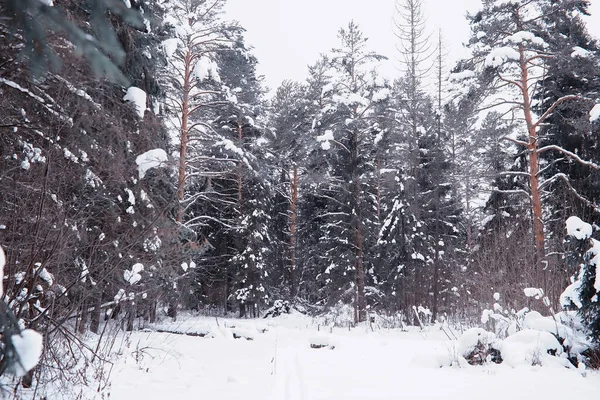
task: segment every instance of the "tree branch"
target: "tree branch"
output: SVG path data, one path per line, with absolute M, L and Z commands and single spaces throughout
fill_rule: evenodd
M 537 152 L 539 154 L 546 151 L 553 150 L 558 151 L 575 160 L 581 164 L 590 167 L 594 169 L 600 169 L 600 165 L 594 163 L 590 161 L 584 160 L 574 153 L 555 145 L 549 145 L 538 149 Z

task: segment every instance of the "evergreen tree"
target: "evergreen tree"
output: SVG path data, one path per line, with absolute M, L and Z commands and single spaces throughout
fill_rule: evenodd
M 329 298 L 336 292 L 335 298 L 345 294 L 353 294 L 356 322 L 365 321 L 367 308 L 365 287 L 366 272 L 369 268 L 368 249 L 372 245 L 374 234 L 373 192 L 376 169 L 373 142 L 378 130 L 373 107 L 378 98 L 378 89 L 369 75 L 368 64 L 379 61 L 385 58 L 366 49 L 367 40 L 354 22 L 350 22 L 347 28 L 339 30 L 340 48 L 332 50 L 330 66 L 333 77 L 330 84 L 323 88 L 323 95 L 329 97 L 329 104 L 323 108 L 315 125 L 323 133 L 316 138 L 327 153 L 327 170 L 322 172 L 326 178 L 326 185 L 321 195 L 327 199 L 326 211 L 322 214 L 324 235 L 321 239 L 328 263 L 321 276 Z
M 565 55 L 545 40 L 548 36 L 543 33 L 550 29 L 550 24 L 546 24 L 544 18 L 552 2 L 543 0 L 529 1 L 485 1 L 482 11 L 470 17 L 473 32 L 470 46 L 473 51 L 471 66 L 479 80 L 487 89 L 497 93 L 501 91 L 511 97 L 507 100 L 497 100 L 488 106 L 504 104 L 512 107 L 514 115 L 521 119 L 521 127 L 526 136 L 517 139 L 508 137 L 516 146 L 526 150 L 525 154 L 527 168 L 526 172 L 514 171 L 513 176 L 523 176 L 524 172 L 529 180 L 526 190 L 515 190 L 513 194 L 526 194 L 530 199 L 530 208 L 535 270 L 532 279 L 540 285 L 547 283 L 550 270 L 547 266 L 546 236 L 544 228 L 544 214 L 543 191 L 562 175 L 556 174 L 550 177 L 541 176 L 540 158 L 543 153 L 550 151 L 556 152 L 573 161 L 587 163 L 578 156 L 561 147 L 555 146 L 543 146 L 544 132 L 541 128 L 559 107 L 579 98 L 578 94 L 572 91 L 539 109 L 538 116 L 534 115 L 535 102 L 534 97 L 544 77 L 549 65 L 556 60 L 564 59 Z
M 589 124 L 590 101 L 600 96 L 600 46 L 588 33 L 582 16 L 588 14 L 589 1 L 576 2 L 556 1 L 546 3 L 544 10 L 544 25 L 547 29 L 539 33 L 549 45 L 549 51 L 556 55 L 549 60 L 544 78 L 540 83 L 540 89 L 535 96 L 538 102 L 535 108 L 538 113 L 548 108 L 559 99 L 567 95 L 579 95 L 581 99 L 562 103 L 548 118 L 540 130 L 542 137 L 541 147 L 555 146 L 598 164 L 600 160 L 595 138 L 600 132 L 600 124 Z M 600 210 L 597 205 L 600 196 L 599 175 L 597 169 L 574 161 L 558 151 L 545 151 L 539 155 L 547 166 L 541 173 L 548 182 L 544 190 L 552 194 L 546 203 L 548 210 L 547 222 L 548 238 L 556 249 L 561 249 L 564 228 L 562 223 L 568 215 L 577 215 L 589 221 L 598 221 Z M 561 264 L 559 258 L 554 264 Z
M 571 285 L 561 294 L 561 304 L 566 308 L 573 308 L 577 309 L 588 330 L 590 336 L 595 343 L 600 343 L 600 290 L 598 286 L 598 252 L 600 248 L 600 242 L 592 237 L 594 227 L 575 216 L 571 216 L 566 220 L 567 236 L 566 240 L 567 254 L 567 264 L 574 273 Z
M 273 288 L 270 275 L 272 233 L 271 228 L 271 212 L 274 198 L 272 186 L 274 178 L 271 174 L 275 161 L 270 149 L 271 141 L 265 126 L 265 104 L 262 98 L 264 91 L 260 78 L 256 72 L 257 60 L 246 46 L 241 35 L 237 35 L 231 50 L 218 53 L 217 62 L 225 95 L 222 100 L 225 105 L 218 107 L 216 118 L 211 122 L 212 130 L 220 136 L 221 140 L 213 145 L 220 158 L 230 160 L 223 165 L 225 174 L 220 177 L 223 193 L 235 193 L 235 197 L 230 200 L 231 220 L 235 229 L 229 232 L 228 251 L 231 255 L 228 268 L 231 274 L 231 284 L 242 316 L 251 311 L 254 316 L 259 311 L 258 307 L 268 302 L 270 292 Z
M 284 279 L 289 285 L 289 293 L 291 297 L 295 297 L 297 292 L 299 273 L 298 267 L 299 249 L 298 227 L 299 223 L 299 204 L 303 201 L 304 191 L 300 189 L 304 184 L 304 172 L 306 171 L 308 155 L 316 147 L 311 134 L 312 119 L 314 111 L 308 93 L 307 87 L 295 82 L 285 81 L 278 89 L 272 102 L 270 116 L 270 126 L 274 133 L 274 152 L 279 155 L 279 166 L 281 173 L 278 206 L 276 216 L 279 221 L 278 225 L 274 227 L 274 231 L 284 233 L 279 239 L 281 253 L 284 257 L 279 264 L 281 271 L 285 270 Z

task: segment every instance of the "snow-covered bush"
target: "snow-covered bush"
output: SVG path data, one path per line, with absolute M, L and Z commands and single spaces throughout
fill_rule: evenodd
M 503 340 L 499 345 L 503 360 L 507 364 L 513 367 L 524 365 L 560 365 L 569 368 L 570 364 L 566 357 L 560 357 L 563 353 L 563 349 L 556 336 L 548 332 L 531 329 L 525 329 L 514 334 Z
M 268 309 L 265 313 L 264 318 L 272 317 L 276 317 L 281 315 L 284 314 L 289 314 L 291 310 L 291 306 L 289 302 L 284 300 L 276 300 L 271 308 Z
M 491 362 L 498 363 L 502 363 L 502 358 L 498 349 L 499 342 L 494 333 L 486 331 L 480 328 L 471 328 L 463 333 L 456 344 L 457 348 L 457 355 L 464 357 L 469 364 L 474 365 L 480 365 Z
M 339 302 L 338 304 L 329 308 L 324 314 L 317 318 L 318 323 L 321 325 L 331 326 L 346 327 L 354 324 L 354 309 L 352 305 Z
M 481 318 L 481 323 L 489 330 L 494 332 L 497 337 L 501 338 L 505 338 L 521 329 L 522 323 L 524 316 L 529 310 L 527 307 L 517 311 L 513 309 L 510 310 L 506 309 L 500 305 L 500 293 L 494 293 L 493 297 L 495 302 L 490 309 L 483 310 Z
M 496 350 L 500 360 L 504 360 L 508 365 L 514 366 L 526 364 L 531 365 L 545 365 L 578 366 L 583 354 L 589 348 L 579 317 L 573 312 L 554 313 L 550 301 L 541 288 L 524 288 L 525 296 L 542 301 L 549 311 L 549 316 L 543 316 L 540 312 L 530 310 L 526 307 L 517 312 L 513 309 L 509 311 L 504 309 L 499 303 L 500 297 L 498 293 L 493 294 L 495 302 L 491 308 L 483 311 L 481 321 L 485 326 L 494 331 L 498 340 L 488 347 Z M 489 337 L 480 332 L 484 339 L 475 350 L 473 356 L 476 361 L 480 360 L 486 349 L 485 342 Z M 471 363 L 467 355 L 463 355 Z

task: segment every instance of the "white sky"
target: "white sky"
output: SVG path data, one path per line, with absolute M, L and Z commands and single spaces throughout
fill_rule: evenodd
M 393 33 L 394 0 L 228 0 L 226 8 L 228 18 L 238 20 L 247 31 L 245 36 L 248 44 L 255 47 L 254 53 L 259 61 L 259 73 L 265 75 L 267 85 L 274 90 L 284 79 L 303 80 L 307 74 L 307 65 L 312 64 L 317 60 L 320 53 L 325 53 L 337 45 L 337 31 L 353 19 L 369 39 L 370 48 L 390 58 L 390 61 L 382 66 L 381 71 L 385 76 L 392 77 L 397 75 L 394 64 L 396 38 Z M 461 44 L 469 39 L 469 27 L 465 17 L 467 10 L 476 11 L 479 7 L 481 0 L 424 0 L 426 13 L 431 31 L 435 32 L 441 27 L 445 39 L 448 55 L 448 60 L 451 64 L 462 56 L 463 52 Z M 592 0 L 591 12 L 593 16 L 589 20 L 588 27 L 596 37 L 600 37 L 600 0 Z

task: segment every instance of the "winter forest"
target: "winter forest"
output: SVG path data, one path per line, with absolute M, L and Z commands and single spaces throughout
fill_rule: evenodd
M 426 0 L 396 0 L 392 35 L 397 54 L 378 54 L 359 24 L 352 20 L 339 28 L 337 46 L 308 64 L 305 78 L 268 89 L 242 25 L 225 13 L 226 0 L 0 0 L 0 267 L 4 267 L 0 307 L 0 382 L 7 398 L 98 399 L 162 398 L 156 391 L 143 398 L 135 394 L 162 355 L 149 356 L 159 340 L 179 341 L 181 356 L 200 345 L 195 363 L 219 370 L 224 352 L 245 362 L 268 347 L 269 373 L 247 365 L 221 385 L 250 391 L 233 394 L 218 386 L 211 398 L 304 399 L 348 399 L 340 385 L 319 397 L 310 393 L 312 371 L 299 371 L 335 353 L 347 365 L 372 336 L 385 337 L 391 347 L 363 350 L 377 364 L 376 351 L 414 352 L 421 367 L 479 367 L 552 366 L 545 378 L 563 380 L 568 394 L 576 387 L 589 397 L 600 383 L 600 305 L 600 167 L 600 40 L 588 33 L 589 0 L 482 0 L 479 9 L 455 24 L 469 25 L 468 57 L 449 64 L 444 33 L 427 23 Z M 277 364 L 272 348 L 305 332 L 315 333 L 305 351 Z M 433 341 L 445 351 L 424 361 L 418 349 Z M 380 75 L 379 66 L 386 59 L 396 59 L 396 77 Z M 375 392 L 355 398 L 391 399 Z M 173 388 L 169 395 L 187 397 Z M 217 341 L 230 335 L 239 341 Z

